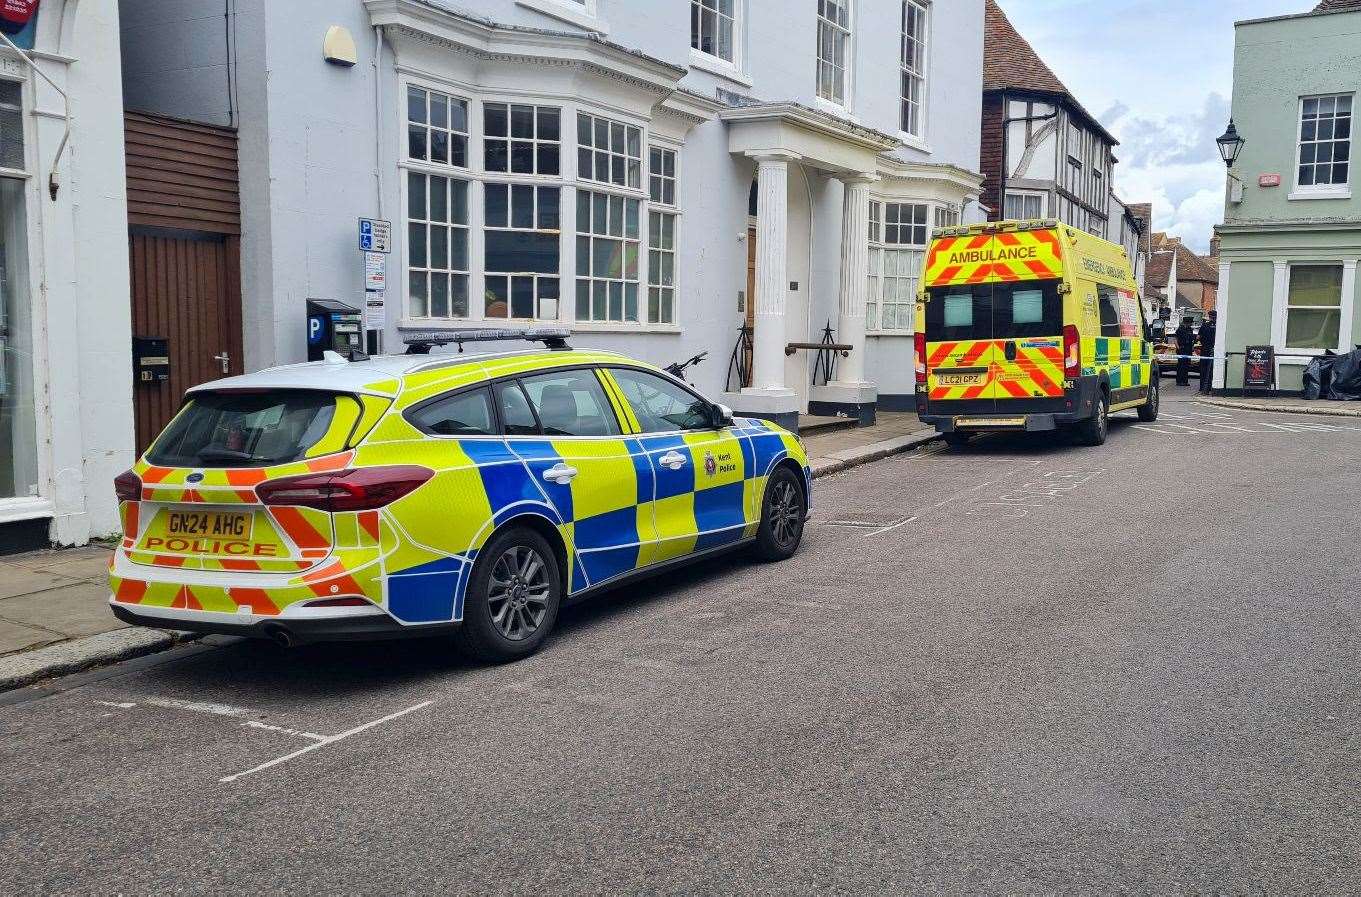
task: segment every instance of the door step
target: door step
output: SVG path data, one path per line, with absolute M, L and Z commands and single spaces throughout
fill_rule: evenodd
M 800 435 L 821 435 L 847 429 L 852 429 L 858 426 L 858 422 L 855 418 L 832 416 L 820 416 L 801 414 L 798 419 L 798 427 Z

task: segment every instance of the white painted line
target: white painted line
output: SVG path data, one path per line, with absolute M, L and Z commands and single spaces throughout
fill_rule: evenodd
M 871 532 L 866 534 L 866 538 L 883 534 L 899 528 L 908 524 L 915 522 L 919 519 L 916 515 L 907 519 Z
M 298 730 L 277 725 L 266 724 L 255 720 L 249 720 L 242 725 L 252 728 L 277 733 L 297 736 L 319 741 L 324 741 L 328 737 L 314 733 Z
M 135 702 L 113 702 L 100 700 L 95 702 L 97 705 L 122 709 L 130 709 L 137 706 Z
M 249 775 L 274 767 L 323 747 L 330 745 L 384 723 L 429 706 L 434 701 L 426 701 L 346 731 L 334 736 L 326 736 L 321 740 L 300 749 L 266 762 L 246 771 L 221 778 L 220 783 L 229 783 Z
M 175 709 L 229 717 L 260 716 L 258 711 L 221 704 L 162 698 L 147 698 L 144 702 L 148 705 L 171 709 Z

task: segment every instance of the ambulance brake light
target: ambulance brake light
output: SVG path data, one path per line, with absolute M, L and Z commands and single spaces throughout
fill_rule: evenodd
M 927 380 L 926 351 L 926 336 L 924 332 L 919 331 L 914 335 L 915 379 L 916 384 L 925 384 Z
M 1080 336 L 1075 325 L 1070 324 L 1064 326 L 1063 333 L 1064 357 L 1064 373 L 1065 379 L 1077 379 L 1081 374 L 1081 363 Z
M 306 507 L 328 512 L 351 512 L 381 508 L 405 496 L 431 479 L 434 471 L 424 467 L 412 465 L 393 465 L 368 468 L 355 468 L 329 473 L 307 474 L 263 482 L 255 488 L 258 498 L 264 505 Z

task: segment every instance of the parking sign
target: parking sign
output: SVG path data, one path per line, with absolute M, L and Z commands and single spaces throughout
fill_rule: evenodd
M 390 253 L 391 222 L 386 220 L 359 218 L 359 249 L 366 252 Z

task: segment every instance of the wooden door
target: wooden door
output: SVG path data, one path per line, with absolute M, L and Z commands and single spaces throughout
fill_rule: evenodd
M 134 383 L 137 452 L 141 453 L 177 412 L 185 390 L 197 384 L 242 372 L 242 340 L 239 271 L 239 240 L 235 236 L 161 231 L 132 227 L 129 237 L 132 295 L 133 336 L 165 338 L 170 366 L 168 381 Z
M 148 113 L 126 112 L 125 135 L 133 336 L 165 339 L 170 368 L 168 381 L 134 381 L 137 451 L 141 453 L 177 411 L 185 390 L 199 383 L 242 372 L 242 304 L 240 282 L 240 213 L 236 131 Z

